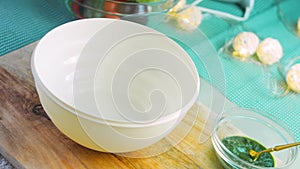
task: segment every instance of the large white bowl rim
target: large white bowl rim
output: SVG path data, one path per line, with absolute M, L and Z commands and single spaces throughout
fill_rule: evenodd
M 74 111 L 69 111 L 83 117 L 107 123 L 108 122 L 114 124 L 124 124 L 129 125 L 128 121 L 117 120 L 96 116 L 85 110 L 79 109 L 74 104 L 73 95 L 66 95 L 67 92 L 74 93 L 66 90 L 70 90 L 63 87 L 59 90 L 51 81 L 50 75 L 60 80 L 72 80 L 72 78 L 66 76 L 60 77 L 60 72 L 56 72 L 63 66 L 67 67 L 67 75 L 71 75 L 74 71 L 76 64 L 74 64 L 78 59 L 79 55 L 86 46 L 87 43 L 99 33 L 102 28 L 113 22 L 119 22 L 128 24 L 132 26 L 137 27 L 148 32 L 159 34 L 158 32 L 150 28 L 130 22 L 118 20 L 99 18 L 92 19 L 84 19 L 67 23 L 52 30 L 41 39 L 34 52 L 32 58 L 32 71 L 35 79 L 49 97 L 62 107 L 69 110 L 76 110 Z M 195 92 L 190 101 L 183 107 L 191 107 L 197 98 L 199 91 L 199 84 L 200 82 L 197 71 L 191 59 L 190 59 L 186 53 L 185 59 L 188 59 L 188 65 L 194 74 L 196 86 Z M 160 123 L 166 121 L 177 119 L 182 114 L 181 109 L 173 113 L 163 117 L 154 123 Z M 184 51 L 181 47 L 171 40 L 168 42 L 178 46 L 178 50 Z M 61 65 L 57 64 L 59 60 L 65 61 Z M 52 65 L 57 65 L 60 68 L 56 69 L 54 66 L 51 70 Z M 73 86 L 69 87 L 73 90 Z M 52 44 L 55 50 L 51 46 Z

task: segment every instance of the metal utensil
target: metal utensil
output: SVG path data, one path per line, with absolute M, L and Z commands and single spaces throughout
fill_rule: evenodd
M 289 148 L 300 145 L 300 142 L 296 142 L 296 143 L 287 144 L 283 145 L 280 145 L 270 148 L 267 149 L 259 152 L 257 152 L 254 150 L 250 149 L 249 152 L 250 156 L 254 158 L 254 161 L 256 161 L 262 153 L 272 152 L 274 151 L 278 151 Z

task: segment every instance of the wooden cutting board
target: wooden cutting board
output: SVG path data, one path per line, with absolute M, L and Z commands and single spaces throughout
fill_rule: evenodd
M 216 169 L 221 167 L 214 153 L 210 139 L 203 143 L 200 143 L 200 138 L 209 138 L 209 130 L 204 130 L 205 126 L 211 126 L 214 121 L 210 120 L 206 123 L 208 117 L 212 117 L 209 110 L 199 103 L 194 105 L 187 115 L 175 130 L 164 139 L 157 143 L 140 151 L 123 154 L 115 154 L 98 152 L 88 149 L 77 144 L 65 136 L 58 130 L 47 116 L 40 104 L 31 73 L 30 66 L 30 56 L 37 42 L 8 54 L 0 58 L 0 153 L 11 163 L 18 168 L 35 168 L 39 169 L 54 168 L 118 168 L 166 168 L 170 169 L 177 168 L 193 168 Z M 207 85 L 206 81 L 201 80 L 201 87 Z M 203 89 L 205 94 L 207 90 Z

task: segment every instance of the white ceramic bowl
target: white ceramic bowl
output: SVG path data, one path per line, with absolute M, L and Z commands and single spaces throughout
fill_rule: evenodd
M 59 130 L 78 143 L 92 149 L 107 152 L 125 152 L 137 150 L 153 144 L 168 134 L 180 121 L 198 97 L 200 80 L 196 68 L 189 56 L 179 45 L 160 33 L 147 27 L 127 21 L 98 18 L 96 19 L 84 19 L 68 23 L 56 28 L 43 37 L 37 46 L 32 57 L 32 71 L 41 102 L 48 115 Z

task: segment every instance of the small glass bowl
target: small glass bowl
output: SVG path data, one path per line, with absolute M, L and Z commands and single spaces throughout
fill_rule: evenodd
M 287 77 L 289 72 L 294 65 L 299 64 L 300 64 L 300 56 L 298 56 L 293 58 L 280 61 L 278 65 L 278 74 L 270 73 L 271 72 L 265 73 L 264 77 L 266 81 L 266 85 L 268 89 L 270 92 L 271 96 L 279 97 L 280 98 L 285 96 L 288 94 L 299 94 L 299 77 L 298 73 L 294 72 L 293 80 L 288 81 Z
M 252 55 L 243 57 L 237 56 L 234 55 L 234 39 L 241 33 L 246 32 L 250 32 L 256 35 L 260 43 L 264 38 L 266 38 L 257 33 L 246 26 L 244 24 L 240 23 L 239 24 L 235 23 L 236 24 L 229 24 L 229 28 L 226 33 L 227 35 L 223 46 L 219 48 L 218 53 L 219 55 L 225 59 L 227 59 L 232 60 L 230 59 L 237 60 L 243 62 L 251 63 L 261 66 L 267 67 L 267 66 L 260 62 L 255 51 L 254 55 L 253 53 Z
M 284 60 L 285 61 L 280 62 L 279 66 L 278 64 L 278 69 L 282 77 L 283 76 L 285 79 L 286 77 L 286 75 L 293 65 L 294 66 L 296 64 L 300 64 L 300 55 L 298 56 L 297 56 L 293 58 Z
M 91 18 L 100 17 L 120 19 L 123 17 L 130 15 L 146 15 L 152 13 L 166 13 L 170 9 L 177 4 L 179 0 L 157 0 L 154 2 L 148 2 L 145 0 L 65 0 L 66 5 L 70 12 L 78 18 Z
M 299 10 L 300 2 L 299 0 L 277 0 L 277 13 L 279 18 L 284 25 L 290 32 L 299 37 L 300 37 L 300 31 L 298 27 L 297 29 L 297 23 L 300 16 Z
M 261 169 L 266 167 L 257 166 L 242 160 L 225 147 L 226 146 L 222 143 L 222 139 L 231 136 L 243 136 L 254 140 L 268 148 L 278 145 L 286 144 L 296 142 L 294 137 L 292 133 L 287 126 L 277 119 L 266 113 L 257 110 L 237 108 L 232 108 L 220 114 L 217 121 L 216 121 L 212 135 L 212 142 L 218 158 L 222 164 L 226 169 L 234 168 L 235 169 L 244 168 Z M 298 153 L 297 146 L 292 148 L 283 150 L 276 152 L 270 153 L 273 155 L 275 163 L 275 167 L 268 167 L 268 169 L 274 168 L 279 169 L 287 168 L 294 162 L 297 157 Z

